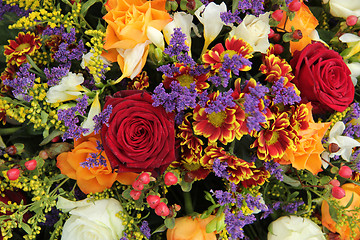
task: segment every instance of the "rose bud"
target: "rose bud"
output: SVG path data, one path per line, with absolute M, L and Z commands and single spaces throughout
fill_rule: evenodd
M 155 209 L 155 213 L 159 216 L 165 216 L 165 217 L 169 215 L 170 211 L 166 204 L 164 202 L 160 202 Z
M 352 175 L 352 169 L 350 167 L 346 166 L 342 166 L 339 171 L 339 175 L 344 178 L 350 178 Z
M 344 197 L 345 195 L 345 190 L 343 188 L 336 186 L 334 186 L 331 191 L 332 196 L 337 199 L 340 199 Z

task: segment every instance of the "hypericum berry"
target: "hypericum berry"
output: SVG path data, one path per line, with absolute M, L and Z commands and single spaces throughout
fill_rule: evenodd
M 60 136 L 58 136 L 54 137 L 51 141 L 51 142 L 55 143 L 60 141 Z
M 30 170 L 31 171 L 35 169 L 36 169 L 37 165 L 37 161 L 35 159 L 31 159 L 33 160 L 30 160 L 26 162 L 25 162 L 24 166 L 25 164 L 26 169 Z
M 275 33 L 273 37 L 272 38 L 273 41 L 275 42 L 279 42 L 281 38 L 281 35 L 279 33 Z
M 275 33 L 273 29 L 271 27 L 270 29 L 270 33 L 268 35 L 269 40 L 270 39 L 274 37 Z
M 357 23 L 358 19 L 359 18 L 354 15 L 351 15 L 347 17 L 346 20 L 346 24 L 349 26 L 353 26 Z
M 299 11 L 301 7 L 301 4 L 299 0 L 293 0 L 289 5 L 288 7 L 290 11 L 295 12 Z
M 338 144 L 334 143 L 330 143 L 328 147 L 328 151 L 331 153 L 335 153 L 340 150 L 340 146 L 339 148 Z
M 298 29 L 294 31 L 292 37 L 297 40 L 303 39 L 302 38 L 303 36 L 301 31 L 302 30 Z
M 274 53 L 275 55 L 279 55 L 283 53 L 284 49 L 284 47 L 283 46 L 279 44 L 275 44 L 274 47 Z
M 17 153 L 17 149 L 16 149 L 15 145 L 10 145 L 12 146 L 9 146 L 5 148 L 5 152 L 10 155 L 15 155 Z
M 175 185 L 178 182 L 178 178 L 171 172 L 167 172 L 164 177 L 164 181 L 167 186 Z
M 160 202 L 155 209 L 155 211 L 156 215 L 160 216 L 164 216 L 165 217 L 169 215 L 170 211 L 166 204 L 164 202 Z
M 331 186 L 335 186 L 339 187 L 340 186 L 340 182 L 336 179 L 331 180 L 329 183 L 329 184 L 333 185 Z
M 345 190 L 340 187 L 336 186 L 334 186 L 331 191 L 332 196 L 337 199 L 343 199 L 341 198 L 345 197 Z
M 281 21 L 283 17 L 283 10 L 277 9 L 279 10 L 274 11 L 272 14 L 272 18 L 277 21 Z
M 189 183 L 194 181 L 195 177 L 195 175 L 191 172 L 186 172 L 184 176 L 184 181 Z
M 141 195 L 141 191 L 133 190 L 130 191 L 130 195 L 134 200 L 138 200 L 139 199 Z
M 144 184 L 148 184 L 150 181 L 150 177 L 149 173 L 145 172 L 144 172 L 138 177 L 138 181 L 142 182 Z
M 49 157 L 48 153 L 44 150 L 41 150 L 39 153 L 39 157 L 45 160 L 49 158 Z
M 17 180 L 19 178 L 20 174 L 20 170 L 16 168 L 11 168 L 13 169 L 9 169 L 7 172 L 7 175 L 10 181 L 11 180 Z
M 352 169 L 350 167 L 346 166 L 342 166 L 339 171 L 339 175 L 344 178 L 350 178 L 352 175 Z
M 160 197 L 156 195 L 149 195 L 146 199 L 147 202 L 152 209 L 154 209 L 159 205 L 160 201 Z
M 136 190 L 140 191 L 144 189 L 144 185 L 141 181 L 137 180 L 135 180 L 132 185 L 132 187 Z

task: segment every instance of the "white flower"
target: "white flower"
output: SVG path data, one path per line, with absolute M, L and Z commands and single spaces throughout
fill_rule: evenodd
M 86 134 L 82 134 L 85 136 L 89 135 L 94 131 L 95 123 L 93 119 L 93 118 L 101 112 L 101 106 L 100 104 L 98 94 L 99 96 L 99 92 L 97 92 L 89 111 L 87 118 L 82 124 L 82 128 L 89 129 L 89 130 Z
M 186 34 L 186 39 L 185 44 L 191 48 L 191 29 L 193 29 L 195 33 L 196 34 L 200 37 L 198 33 L 198 30 L 196 26 L 192 21 L 193 21 L 193 15 L 182 12 L 176 12 L 173 17 L 173 20 L 164 27 L 163 31 L 166 42 L 169 44 L 171 38 L 171 34 L 173 34 L 175 28 L 181 28 L 182 33 Z
M 270 224 L 269 227 L 268 240 L 325 240 L 324 234 L 319 226 L 309 219 L 295 216 L 284 216 L 279 218 L 275 221 Z
M 324 3 L 329 3 L 330 8 L 330 12 L 333 16 L 338 17 L 340 17 L 346 19 L 348 16 L 353 15 L 357 16 L 358 18 L 360 15 L 360 1 L 356 0 L 357 1 L 351 0 L 327 0 L 325 1 L 323 0 Z
M 118 201 L 112 198 L 93 201 L 86 199 L 76 202 L 70 201 L 62 197 L 58 197 L 57 208 L 70 213 L 70 218 L 65 223 L 63 227 L 62 240 L 91 240 L 95 239 L 108 240 L 119 240 L 124 229 L 123 222 L 120 218 L 115 215 L 119 212 L 124 210 Z
M 82 69 L 85 69 L 85 67 L 89 67 L 89 63 L 92 59 L 93 57 L 94 59 L 94 55 L 91 51 L 87 52 L 89 53 L 83 54 L 82 59 L 82 61 L 80 65 Z M 101 59 L 103 63 L 109 66 L 111 65 L 111 62 L 110 62 L 105 58 L 100 55 L 96 57 L 99 59 Z
M 164 51 L 165 47 L 164 39 L 164 35 L 157 29 L 153 27 L 149 26 L 148 27 L 146 33 L 148 38 L 155 46 L 159 48 L 163 51 Z
M 360 63 L 358 62 L 353 62 L 351 63 L 347 63 L 347 65 L 351 72 L 350 76 L 352 79 L 352 81 L 355 87 L 357 84 L 357 77 L 360 76 Z
M 350 157 L 352 153 L 352 149 L 355 147 L 359 147 L 360 143 L 354 139 L 350 137 L 344 136 L 340 136 L 342 135 L 344 130 L 345 130 L 345 125 L 342 121 L 338 121 L 340 122 L 335 123 L 329 134 L 329 138 L 328 142 L 329 144 L 333 143 L 338 145 L 340 149 L 336 152 L 332 153 L 329 154 L 330 159 L 336 155 L 341 156 L 344 160 L 349 161 L 350 161 Z
M 215 4 L 214 2 L 210 2 L 206 7 L 203 5 L 199 8 L 196 10 L 195 15 L 204 26 L 204 35 L 205 41 L 204 45 L 203 52 L 205 52 L 210 43 L 216 38 L 222 29 L 223 25 L 225 25 L 221 19 L 220 17 L 220 13 L 225 12 L 227 11 L 227 7 L 223 1 L 220 5 Z
M 270 33 L 269 16 L 270 13 L 265 13 L 257 17 L 253 15 L 246 15 L 241 24 L 232 30 L 229 34 L 230 38 L 234 36 L 237 38 L 241 38 L 253 47 L 254 52 L 266 53 L 267 49 L 269 48 L 270 44 L 268 40 L 268 34 Z
M 360 50 L 360 37 L 354 34 L 349 33 L 345 33 L 339 37 L 339 40 L 342 42 L 347 43 L 348 47 L 350 50 L 351 51 L 347 52 L 345 56 L 342 57 L 345 59 L 347 59 L 358 53 Z
M 49 88 L 49 89 L 46 96 L 46 100 L 48 103 L 52 103 L 63 102 L 77 99 L 82 93 L 81 92 L 86 90 L 79 84 L 83 84 L 84 79 L 82 74 L 77 74 L 70 72 L 68 74 L 61 79 L 58 85 Z

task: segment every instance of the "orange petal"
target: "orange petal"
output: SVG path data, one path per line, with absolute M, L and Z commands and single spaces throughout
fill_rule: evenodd
M 120 182 L 122 184 L 126 185 L 130 185 L 135 181 L 139 174 L 131 172 L 119 172 L 117 175 L 117 176 L 116 180 Z

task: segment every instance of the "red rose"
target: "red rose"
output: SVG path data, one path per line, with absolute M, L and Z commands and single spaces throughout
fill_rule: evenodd
M 150 94 L 144 91 L 132 90 L 125 90 L 115 93 L 113 97 L 107 96 L 104 108 L 112 104 L 112 112 L 108 122 L 108 126 L 103 125 L 101 131 L 101 137 L 105 152 L 113 169 L 117 169 L 121 172 L 137 172 L 158 170 L 162 172 L 166 169 L 171 162 L 175 160 L 175 143 L 174 114 L 166 113 L 163 107 L 152 107 L 153 101 Z
M 335 110 L 341 112 L 343 111 L 353 102 L 355 89 L 350 76 L 351 72 L 343 60 L 339 53 L 329 49 L 323 44 L 318 42 L 307 45 L 302 51 L 295 51 L 293 59 L 289 62 L 292 68 L 295 76 L 294 82 L 295 84 L 301 92 L 301 98 L 311 101 L 314 108 L 314 112 L 318 113 Z

